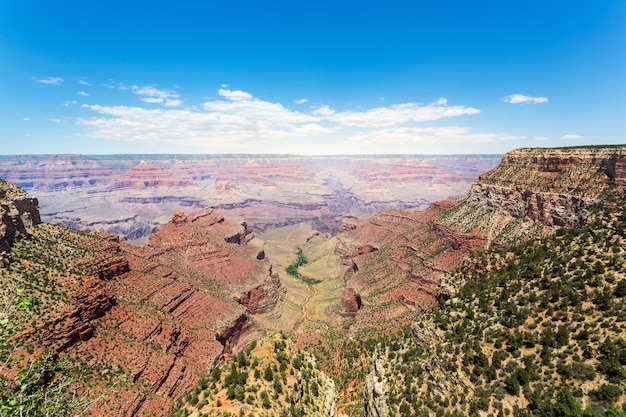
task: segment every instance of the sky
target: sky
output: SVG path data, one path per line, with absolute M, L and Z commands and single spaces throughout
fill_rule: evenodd
M 232 153 L 325 155 L 344 154 L 500 154 L 519 147 L 547 147 L 626 143 L 626 0 L 581 1 L 519 0 L 307 1 L 145 1 L 1 0 L 0 13 L 0 154 Z

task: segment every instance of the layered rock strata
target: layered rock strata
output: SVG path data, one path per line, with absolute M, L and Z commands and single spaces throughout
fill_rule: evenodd
M 514 217 L 538 221 L 548 226 L 576 227 L 584 224 L 588 216 L 588 208 L 609 196 L 626 181 L 626 147 L 606 147 L 602 148 L 585 147 L 579 148 L 544 149 L 520 149 L 507 153 L 498 167 L 483 175 L 471 186 L 468 201 L 474 205 L 487 207 L 492 210 L 501 210 Z
M 141 243 L 160 226 L 167 222 L 176 209 L 189 211 L 211 207 L 223 212 L 230 218 L 244 220 L 255 230 L 261 232 L 278 227 L 304 222 L 311 224 L 317 230 L 334 234 L 339 230 L 343 216 L 364 217 L 389 208 L 421 208 L 436 200 L 461 196 L 479 174 L 495 166 L 499 160 L 499 156 L 428 156 L 424 155 L 402 156 L 309 157 L 272 155 L 266 156 L 242 155 L 118 155 L 91 157 L 79 155 L 31 155 L 0 158 L 0 177 L 15 182 L 43 200 L 42 212 L 44 221 L 59 222 L 70 227 L 117 234 L 125 240 Z
M 132 370 L 134 384 L 105 406 L 114 408 L 114 413 L 126 413 L 130 415 L 148 415 L 168 408 L 196 383 L 199 375 L 208 373 L 214 366 L 231 357 L 241 342 L 264 331 L 255 324 L 254 315 L 273 313 L 284 293 L 277 275 L 273 274 L 268 258 L 258 259 L 258 246 L 248 245 L 255 235 L 244 225 L 238 225 L 227 220 L 218 211 L 206 210 L 187 215 L 179 211 L 174 214 L 171 222 L 152 235 L 143 248 L 127 245 L 122 245 L 130 266 L 130 271 L 111 283 L 119 303 L 100 321 L 103 337 L 81 345 L 81 349 L 101 352 L 101 360 L 116 363 L 124 369 Z M 137 391 L 136 386 L 149 386 L 148 391 Z
M 18 187 L 0 179 L 0 266 L 8 263 L 12 260 L 11 245 L 15 239 L 26 236 L 27 232 L 26 228 L 41 223 L 39 211 L 39 203 L 37 198 L 32 197 Z
M 103 397 L 90 410 L 95 415 L 118 416 L 164 415 L 181 396 L 218 363 L 230 357 L 243 343 L 263 332 L 253 316 L 281 314 L 277 310 L 285 291 L 263 251 L 261 243 L 249 244 L 256 238 L 248 226 L 229 222 L 218 211 L 206 210 L 187 215 L 177 211 L 169 223 L 152 236 L 143 248 L 122 243 L 117 236 L 73 231 L 62 227 L 39 222 L 36 200 L 15 187 L 8 185 L 1 189 L 5 198 L 0 207 L 6 207 L 5 241 L 15 253 L 11 270 L 2 272 L 4 291 L 18 285 L 31 297 L 41 300 L 37 308 L 40 313 L 19 336 L 27 345 L 53 349 L 61 356 L 88 360 L 88 365 L 94 372 L 90 383 L 105 390 L 100 371 L 112 369 L 130 376 L 110 392 L 102 392 Z M 28 233 L 29 238 L 15 241 Z
M 408 324 L 423 312 L 429 310 L 436 302 L 441 293 L 440 276 L 447 271 L 459 265 L 464 257 L 473 251 L 484 248 L 485 240 L 478 236 L 468 236 L 444 225 L 437 226 L 438 215 L 457 206 L 455 201 L 439 202 L 421 211 L 393 210 L 379 213 L 366 221 L 351 221 L 344 225 L 343 230 L 337 237 L 336 253 L 341 256 L 347 268 L 343 306 L 346 315 L 355 319 L 350 328 L 355 331 L 380 328 L 380 323 L 388 323 L 387 329 L 391 329 L 403 324 Z
M 624 192 L 623 186 L 626 182 L 626 146 L 598 148 L 523 149 L 508 152 L 498 167 L 480 176 L 471 186 L 468 198 L 460 201 L 440 201 L 421 211 L 391 210 L 378 213 L 366 221 L 351 219 L 344 222 L 337 238 L 336 253 L 343 257 L 347 269 L 344 299 L 344 308 L 347 315 L 355 317 L 354 330 L 371 328 L 381 322 L 394 323 L 392 327 L 409 322 L 418 314 L 429 309 L 438 298 L 445 297 L 447 292 L 441 286 L 441 275 L 459 265 L 467 254 L 543 235 L 556 227 L 575 227 L 586 223 L 592 206 L 600 201 L 607 202 Z M 361 305 L 357 310 L 355 294 L 361 297 Z

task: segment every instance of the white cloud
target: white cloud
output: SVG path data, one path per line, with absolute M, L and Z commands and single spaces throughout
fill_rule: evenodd
M 536 136 L 534 139 L 537 141 L 544 141 L 548 140 L 548 137 L 542 136 Z
M 221 101 L 205 103 L 203 111 L 192 109 L 146 109 L 138 107 L 83 105 L 84 108 L 94 111 L 99 116 L 92 118 L 79 120 L 79 124 L 90 128 L 92 135 L 99 138 L 162 143 L 172 143 L 213 147 L 228 145 L 241 146 L 242 142 L 293 137 L 306 137 L 332 133 L 333 129 L 315 123 L 316 118 L 288 110 L 279 104 L 257 101 Z
M 57 123 L 61 123 L 62 121 L 61 119 L 57 118 L 49 118 L 48 120 L 51 122 Z
M 346 126 L 371 127 L 386 127 L 404 123 L 415 122 L 435 121 L 444 118 L 476 114 L 480 112 L 478 109 L 472 107 L 458 106 L 447 106 L 447 99 L 439 99 L 437 102 L 426 105 L 419 103 L 408 103 L 398 104 L 387 107 L 380 107 L 361 112 L 346 111 L 333 114 L 329 119 L 339 124 Z
M 77 104 L 77 100 L 66 100 L 63 105 L 66 107 L 71 107 L 69 106 Z
M 307 102 L 308 102 L 308 98 L 304 97 L 303 98 L 295 100 L 295 103 L 298 104 L 303 104 Z
M 515 136 L 507 134 L 481 133 L 474 133 L 470 127 L 447 126 L 449 127 L 410 127 L 388 128 L 384 129 L 358 133 L 351 136 L 347 139 L 354 142 L 373 143 L 424 143 L 422 144 L 441 143 L 478 142 L 488 142 L 525 139 L 525 136 Z
M 325 104 L 308 110 L 298 111 L 287 108 L 280 103 L 258 99 L 248 92 L 228 89 L 224 84 L 218 91 L 219 97 L 204 102 L 201 107 L 181 108 L 182 101 L 177 93 L 160 90 L 152 86 L 132 86 L 131 90 L 144 102 L 152 104 L 161 103 L 163 107 L 85 105 L 81 106 L 92 113 L 94 117 L 78 119 L 78 124 L 87 128 L 92 136 L 97 138 L 197 146 L 222 150 L 230 146 L 235 151 L 263 144 L 274 151 L 277 141 L 289 138 L 299 138 L 309 144 L 324 139 L 347 139 L 352 142 L 391 143 L 428 143 L 469 141 L 474 142 L 486 142 L 519 139 L 523 137 L 503 134 L 475 133 L 469 127 L 424 127 L 420 123 L 480 113 L 478 109 L 462 105 L 450 106 L 444 97 L 431 104 L 415 103 L 405 103 L 377 107 L 360 111 L 338 111 Z
M 177 107 L 181 105 L 182 105 L 182 100 L 178 99 L 167 98 L 169 99 L 165 99 L 165 103 L 164 103 L 166 107 Z
M 337 112 L 326 105 L 323 105 L 313 110 L 313 114 L 321 116 L 331 116 L 333 115 Z
M 566 134 L 560 137 L 562 138 L 560 139 L 571 140 L 583 139 L 584 137 L 580 135 L 572 134 Z
M 79 91 L 78 94 L 84 96 L 89 96 L 89 94 L 87 92 L 83 91 Z
M 511 104 L 530 103 L 536 104 L 545 103 L 549 101 L 547 97 L 538 97 L 528 96 L 520 94 L 514 94 L 503 97 L 505 98 L 502 99 L 506 102 Z
M 38 79 L 37 82 L 38 82 L 51 85 L 60 85 L 63 83 L 64 79 L 59 77 L 49 77 L 42 79 Z
M 26 117 L 25 118 L 24 116 L 23 121 L 27 121 L 27 122 L 31 120 L 30 118 Z
M 233 91 L 222 88 L 218 90 L 218 94 L 223 97 L 229 100 L 234 101 L 247 101 L 252 99 L 252 95 L 246 92 L 239 90 L 235 90 Z
M 180 100 L 180 94 L 173 91 L 165 90 L 160 90 L 153 86 L 146 86 L 140 87 L 136 85 L 129 87 L 121 85 L 119 88 L 123 90 L 131 89 L 134 94 L 139 95 L 141 100 L 147 103 L 161 103 L 168 107 L 176 107 L 182 105 L 182 100 Z
M 79 84 L 85 86 L 89 86 L 93 85 L 91 84 L 85 80 L 82 79 L 78 81 Z

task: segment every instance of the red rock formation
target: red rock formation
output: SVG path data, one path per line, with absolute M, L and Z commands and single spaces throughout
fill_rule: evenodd
M 11 244 L 17 239 L 28 235 L 26 228 L 41 223 L 38 199 L 30 196 L 12 184 L 0 180 L 0 267 L 8 263 L 12 259 L 11 250 Z
M 500 210 L 516 218 L 525 218 L 551 226 L 575 227 L 584 224 L 588 215 L 587 208 L 626 184 L 626 147 L 617 147 L 595 148 L 580 148 L 538 149 L 520 149 L 507 153 L 498 167 L 480 177 L 471 187 L 468 201 L 477 206 L 485 206 L 492 210 Z
M 355 317 L 362 305 L 362 301 L 360 295 L 356 293 L 353 288 L 349 288 L 344 295 L 344 309 L 346 313 L 349 317 Z
M 245 307 L 246 311 L 251 314 L 255 314 L 266 313 L 272 310 L 280 300 L 284 297 L 285 289 L 281 284 L 278 274 L 273 274 L 270 267 L 269 276 L 257 286 L 247 291 L 242 292 L 237 300 L 241 305 Z
M 222 329 L 216 333 L 216 339 L 222 344 L 223 348 L 222 352 L 218 357 L 214 359 L 214 363 L 217 365 L 222 363 L 232 357 L 234 347 L 242 336 L 251 326 L 248 315 L 242 314 Z
M 441 202 L 421 211 L 395 210 L 383 212 L 339 234 L 336 251 L 353 265 L 346 278 L 349 289 L 344 298 L 350 301 L 353 292 L 362 298 L 362 308 L 356 310 L 353 303 L 343 302 L 348 314 L 356 314 L 356 321 L 353 327 L 354 331 L 379 327 L 383 322 L 388 329 L 409 322 L 418 314 L 429 309 L 436 301 L 440 291 L 440 276 L 447 271 L 460 265 L 464 256 L 483 244 L 481 236 L 473 236 L 479 244 L 462 244 L 463 235 L 448 227 L 434 226 L 438 215 L 454 207 L 456 202 Z
M 229 222 L 215 210 L 206 210 L 188 215 L 181 212 L 174 213 L 172 221 L 157 232 L 143 248 L 121 243 L 117 236 L 78 233 L 67 229 L 45 225 L 38 241 L 66 242 L 75 257 L 62 269 L 74 271 L 68 277 L 54 269 L 49 278 L 62 286 L 67 295 L 60 305 L 47 305 L 51 319 L 23 332 L 20 337 L 54 349 L 61 355 L 73 358 L 89 358 L 89 366 L 97 370 L 111 367 L 129 374 L 131 380 L 118 386 L 90 409 L 92 415 L 166 415 L 175 401 L 197 383 L 199 375 L 206 374 L 213 366 L 231 355 L 248 336 L 247 332 L 262 330 L 252 317 L 256 314 L 273 314 L 284 293 L 279 277 L 273 273 L 268 258 L 260 257 L 258 246 L 246 244 L 255 236 L 247 227 Z M 99 372 L 94 373 L 92 384 L 99 385 Z M 240 236 L 235 243 L 227 242 L 231 236 Z M 33 262 L 27 259 L 19 261 L 29 265 Z
M 193 181 L 176 178 L 166 170 L 142 160 L 138 165 L 129 170 L 120 176 L 119 180 L 113 184 L 113 189 L 122 189 L 126 188 L 135 189 L 142 189 L 152 187 L 184 187 L 194 185 Z
M 17 156 L 10 156 L 0 162 L 0 178 L 8 180 L 33 193 L 39 193 L 48 191 L 61 192 L 86 188 L 93 190 L 95 188 L 108 185 L 114 177 L 115 170 L 104 166 L 97 160 L 81 155 L 21 155 Z
M 110 234 L 102 234 L 102 239 L 97 241 L 95 248 L 89 244 L 92 241 L 87 242 L 87 249 L 97 249 L 96 254 L 89 255 L 75 262 L 73 266 L 89 275 L 99 277 L 97 278 L 107 280 L 119 276 L 129 271 L 129 263 L 120 248 L 120 237 Z
M 82 271 L 82 279 L 65 286 L 68 293 L 68 302 L 54 318 L 40 326 L 30 330 L 23 335 L 26 339 L 33 339 L 60 352 L 72 347 L 75 343 L 89 339 L 93 334 L 96 319 L 100 318 L 117 304 L 115 296 L 111 288 L 105 282 L 129 272 L 129 262 L 121 252 L 119 238 L 111 235 L 104 235 L 100 237 L 86 238 L 80 241 L 83 247 L 88 255 L 71 263 L 72 269 L 76 271 Z
M 197 382 L 198 375 L 209 372 L 215 364 L 230 356 L 242 337 L 255 326 L 249 315 L 271 312 L 284 293 L 277 275 L 272 274 L 268 259 L 258 259 L 258 249 L 246 244 L 252 237 L 246 227 L 229 222 L 219 213 L 212 209 L 186 215 L 181 212 L 175 212 L 171 221 L 152 236 L 143 248 L 121 244 L 129 267 L 128 272 L 109 281 L 118 303 L 106 315 L 99 320 L 92 338 L 73 347 L 80 352 L 88 352 L 100 361 L 114 364 L 131 371 L 133 384 L 113 394 L 110 401 L 97 405 L 96 414 L 109 408 L 109 415 L 143 415 L 160 414 L 162 410 L 169 410 L 173 403 Z M 227 243 L 227 238 L 238 234 L 243 237 L 236 243 Z M 138 388 L 149 386 L 147 392 Z M 96 261 L 96 265 L 105 265 Z

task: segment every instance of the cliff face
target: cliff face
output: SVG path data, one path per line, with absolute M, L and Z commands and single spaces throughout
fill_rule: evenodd
M 10 262 L 12 257 L 11 252 L 11 244 L 17 239 L 27 235 L 26 228 L 41 223 L 38 200 L 30 196 L 18 187 L 10 183 L 0 180 L 0 266 Z
M 118 369 L 130 375 L 130 380 L 120 382 L 106 400 L 98 401 L 90 411 L 95 415 L 162 415 L 217 362 L 228 359 L 241 342 L 262 332 L 252 316 L 275 313 L 285 291 L 261 247 L 249 227 L 227 221 L 218 211 L 206 210 L 186 215 L 180 211 L 142 247 L 121 243 L 118 236 L 80 232 L 63 227 L 40 222 L 37 201 L 12 184 L 4 183 L 2 188 L 3 244 L 12 263 L 0 273 L 0 295 L 10 294 L 11 288 L 18 288 L 36 301 L 36 313 L 18 336 L 34 346 L 51 348 L 61 357 L 88 358 L 92 369 Z M 105 386 L 99 375 L 94 375 L 96 385 Z
M 346 288 L 343 298 L 343 305 L 346 316 L 354 318 L 351 328 L 353 332 L 379 330 L 382 322 L 388 330 L 409 323 L 434 305 L 441 294 L 439 278 L 443 273 L 459 265 L 464 257 L 473 251 L 485 248 L 486 240 L 479 234 L 466 234 L 437 222 L 438 216 L 456 207 L 457 202 L 443 201 L 421 211 L 393 210 L 382 212 L 365 221 L 350 221 L 345 224 L 343 230 L 337 237 L 336 253 L 341 256 L 348 271 L 345 276 Z
M 440 275 L 460 265 L 467 254 L 543 235 L 556 226 L 575 227 L 585 223 L 591 205 L 618 196 L 626 182 L 626 147 L 601 148 L 522 149 L 507 153 L 498 167 L 481 176 L 471 186 L 468 198 L 459 202 L 441 201 L 423 210 L 389 210 L 378 213 L 366 221 L 347 220 L 337 237 L 336 253 L 343 257 L 344 263 L 348 268 L 344 308 L 349 316 L 355 317 L 354 329 L 370 328 L 383 321 L 409 322 L 412 318 L 429 309 L 442 294 Z M 356 308 L 355 293 L 361 298 L 360 307 Z
M 601 199 L 608 197 L 626 183 L 626 147 L 608 147 L 604 148 L 523 149 L 516 150 L 506 154 L 498 167 L 483 175 L 471 186 L 468 201 L 473 205 L 486 207 L 492 210 L 500 210 L 514 217 L 538 221 L 548 226 L 576 227 L 584 224 L 588 215 L 587 208 Z
M 122 248 L 129 263 L 129 271 L 110 283 L 118 304 L 99 321 L 100 335 L 77 347 L 78 351 L 89 352 L 105 363 L 113 363 L 124 369 L 130 369 L 133 376 L 133 384 L 122 389 L 109 401 L 97 406 L 99 410 L 110 409 L 112 414 L 144 415 L 159 414 L 161 410 L 169 410 L 175 401 L 198 382 L 198 377 L 210 371 L 214 365 L 230 358 L 242 342 L 262 332 L 253 315 L 274 314 L 281 300 L 284 290 L 268 259 L 259 257 L 259 246 L 250 244 L 255 235 L 246 226 L 230 222 L 218 211 L 204 210 L 187 215 L 180 211 L 175 212 L 170 222 L 152 235 L 144 247 L 123 244 Z
M 372 364 L 372 370 L 366 379 L 364 391 L 364 417 L 389 417 L 389 410 L 385 400 L 385 386 L 386 380 L 385 375 L 385 371 L 383 366 L 383 362 L 375 358 Z

